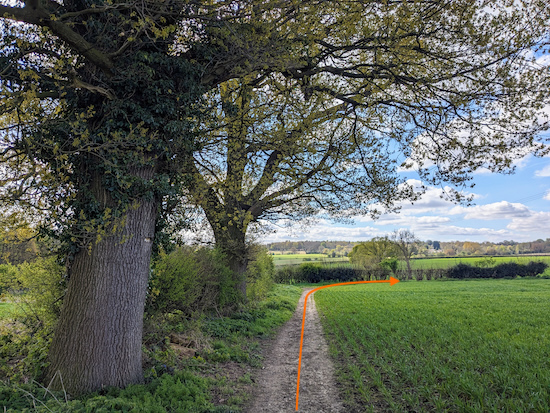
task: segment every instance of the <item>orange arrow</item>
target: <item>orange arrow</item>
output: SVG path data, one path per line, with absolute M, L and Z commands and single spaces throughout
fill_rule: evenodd
M 307 303 L 308 297 L 313 293 L 319 290 L 326 288 L 338 286 L 355 284 L 370 283 L 388 283 L 392 286 L 400 281 L 395 278 L 390 276 L 389 280 L 362 281 L 348 282 L 332 284 L 319 287 L 314 289 L 307 293 L 305 298 L 303 314 L 301 332 L 300 348 L 299 353 L 298 372 L 297 379 L 296 402 L 296 411 L 298 411 L 299 401 L 300 376 L 301 368 L 302 352 L 304 333 L 304 329 L 306 313 Z

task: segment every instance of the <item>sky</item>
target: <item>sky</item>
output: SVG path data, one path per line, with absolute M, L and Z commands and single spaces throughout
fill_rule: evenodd
M 316 223 L 305 227 L 295 226 L 290 230 L 281 229 L 274 234 L 263 235 L 257 241 L 264 243 L 281 241 L 322 240 L 361 241 L 388 234 L 396 229 L 410 229 L 420 240 L 494 242 L 513 240 L 519 242 L 550 238 L 550 157 L 540 158 L 529 156 L 516 163 L 516 172 L 512 175 L 505 175 L 486 172 L 479 172 L 474 175 L 475 186 L 468 191 L 474 195 L 473 206 L 463 206 L 441 199 L 442 189 L 438 187 L 429 187 L 424 196 L 413 205 L 404 202 L 399 213 L 383 215 L 375 221 L 366 216 L 355 217 L 353 225 L 335 224 L 327 220 L 320 220 Z

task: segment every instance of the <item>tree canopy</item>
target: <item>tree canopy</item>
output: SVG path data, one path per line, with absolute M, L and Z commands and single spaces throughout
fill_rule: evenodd
M 382 264 L 385 260 L 390 260 L 396 258 L 399 254 L 399 250 L 395 242 L 386 237 L 376 237 L 371 240 L 357 244 L 348 255 L 352 264 L 363 266 L 367 270 L 372 270 L 384 267 Z
M 544 108 L 548 101 L 548 68 L 539 57 L 546 49 L 548 37 L 547 14 L 541 3 L 533 2 L 501 11 L 502 4 L 483 2 L 362 2 L 318 6 L 319 13 L 326 6 L 332 11 L 321 40 L 313 29 L 307 35 L 307 64 L 300 68 L 256 73 L 223 83 L 208 95 L 212 123 L 200 123 L 197 148 L 188 164 L 188 201 L 203 208 L 217 242 L 237 257 L 245 257 L 245 236 L 249 224 L 261 220 L 274 222 L 282 218 L 297 220 L 320 213 L 337 218 L 393 210 L 401 200 L 415 200 L 420 193 L 407 184 L 403 169 L 413 171 L 429 184 L 451 184 L 454 189 L 446 193 L 450 199 L 461 200 L 465 197 L 460 190 L 470 184 L 473 172 L 481 168 L 505 173 L 513 170 L 512 161 L 529 153 L 544 155 L 548 149 L 538 135 L 548 127 Z

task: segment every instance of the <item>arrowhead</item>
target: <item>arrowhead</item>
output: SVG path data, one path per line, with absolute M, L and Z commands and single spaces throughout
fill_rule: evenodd
M 390 277 L 390 286 L 392 286 L 397 283 L 400 282 L 399 280 L 391 276 Z

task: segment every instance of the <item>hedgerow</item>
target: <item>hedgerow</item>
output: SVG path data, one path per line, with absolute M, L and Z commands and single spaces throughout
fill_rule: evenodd
M 409 273 L 405 270 L 396 270 L 393 274 L 386 268 L 361 269 L 352 267 L 329 267 L 311 263 L 304 263 L 298 266 L 289 266 L 278 269 L 275 278 L 276 282 L 289 284 L 298 283 L 315 283 L 332 281 L 339 282 L 344 282 L 364 280 L 381 280 L 388 279 L 391 274 L 401 280 L 414 280 L 418 281 L 443 279 L 495 278 L 535 277 L 541 275 L 549 266 L 543 262 L 530 262 L 526 264 L 520 264 L 512 262 L 499 264 L 495 266 L 473 266 L 461 263 L 449 268 L 428 268 L 414 269 Z

